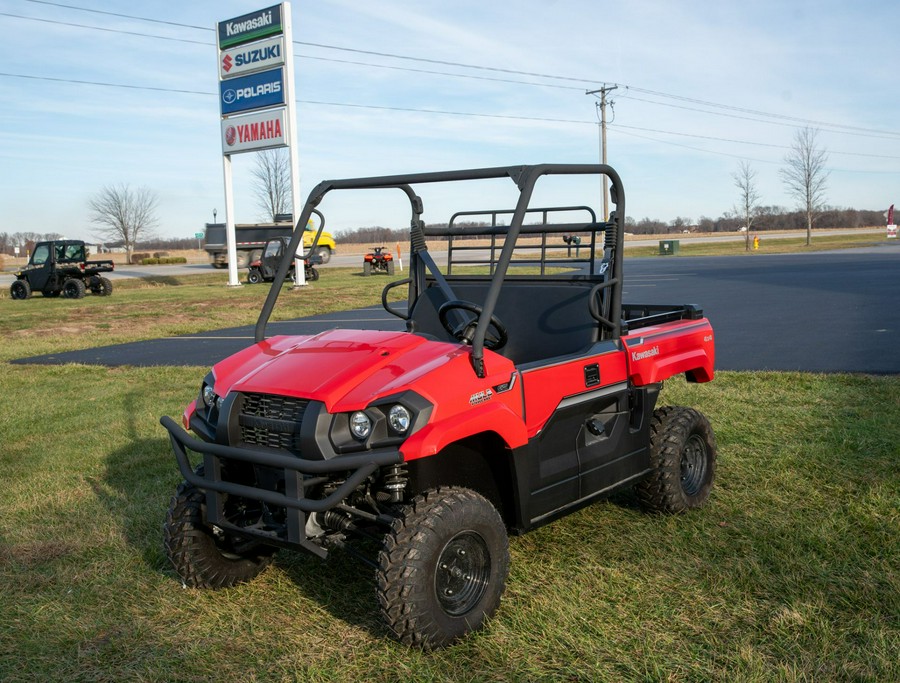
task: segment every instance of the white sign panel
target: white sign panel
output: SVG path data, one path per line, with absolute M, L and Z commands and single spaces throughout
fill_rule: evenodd
M 257 71 L 277 67 L 285 63 L 283 40 L 282 36 L 278 36 L 261 41 L 245 44 L 220 52 L 219 67 L 219 75 L 222 80 Z
M 886 237 L 889 239 L 897 239 L 898 233 L 896 225 L 887 225 L 887 232 Z
M 230 154 L 286 146 L 288 140 L 286 126 L 285 107 L 245 115 L 228 117 L 222 120 L 221 128 L 222 132 L 222 148 L 224 154 Z

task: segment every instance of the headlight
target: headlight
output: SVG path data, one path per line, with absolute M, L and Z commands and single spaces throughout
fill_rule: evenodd
M 204 384 L 201 393 L 201 397 L 204 404 L 207 408 L 212 407 L 215 403 L 218 397 L 217 396 L 212 385 L 208 384 Z
M 409 410 L 404 406 L 400 404 L 395 404 L 390 409 L 388 413 L 388 421 L 390 426 L 393 431 L 401 435 L 407 432 L 411 424 L 411 415 Z
M 365 412 L 358 411 L 351 414 L 349 424 L 350 430 L 354 437 L 362 441 L 368 438 L 372 428 L 372 422 Z

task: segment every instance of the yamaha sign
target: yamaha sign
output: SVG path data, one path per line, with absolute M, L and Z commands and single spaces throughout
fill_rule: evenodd
M 282 67 L 257 73 L 220 82 L 220 94 L 221 114 L 225 116 L 231 114 L 285 103 L 284 75 Z
M 276 5 L 271 7 L 246 14 L 239 17 L 218 23 L 218 43 L 221 50 L 240 44 L 283 33 L 282 5 Z
M 243 115 L 225 118 L 222 122 L 222 145 L 223 153 L 229 154 L 287 146 L 287 133 L 284 107 Z

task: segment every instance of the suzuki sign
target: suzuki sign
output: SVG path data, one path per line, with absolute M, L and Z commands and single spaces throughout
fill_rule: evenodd
M 220 82 L 220 98 L 221 112 L 223 116 L 243 111 L 276 105 L 285 104 L 284 79 L 283 68 L 278 68 Z
M 224 118 L 221 125 L 222 133 L 222 145 L 223 153 L 230 154 L 286 146 L 288 142 L 285 114 L 285 107 L 239 116 Z
M 271 7 L 246 14 L 217 24 L 219 49 L 223 50 L 240 44 L 283 33 L 281 5 L 276 5 Z
M 221 51 L 219 62 L 219 72 L 221 81 L 241 75 L 265 69 L 281 66 L 285 62 L 284 57 L 283 39 L 279 36 Z

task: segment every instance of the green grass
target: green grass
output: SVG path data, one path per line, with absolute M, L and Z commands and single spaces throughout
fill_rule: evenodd
M 717 481 L 709 506 L 678 518 L 645 515 L 627 492 L 511 541 L 512 572 L 500 611 L 487 629 L 440 653 L 411 651 L 389 639 L 378 618 L 371 573 L 340 553 L 324 563 L 305 554 L 281 552 L 273 566 L 251 584 L 220 592 L 183 589 L 163 555 L 160 531 L 169 499 L 180 478 L 158 417 L 177 416 L 195 394 L 206 368 L 116 368 L 3 365 L 0 377 L 0 611 L 0 681 L 229 681 L 456 681 L 669 681 L 890 681 L 900 679 L 900 446 L 900 386 L 898 378 L 787 373 L 722 373 L 708 385 L 667 382 L 662 401 L 695 406 L 710 416 L 720 445 Z M 220 273 L 181 287 L 122 285 L 110 299 L 0 301 L 3 359 L 88 345 L 254 321 L 265 288 L 225 289 Z M 314 287 L 293 293 L 293 314 L 348 305 L 342 292 L 325 288 L 331 269 Z M 356 282 L 347 274 L 353 305 L 373 303 L 386 280 Z M 48 338 L 54 324 L 94 326 L 106 322 L 103 332 Z
M 679 240 L 679 252 L 676 256 L 727 256 L 793 253 L 804 253 L 829 250 L 865 247 L 888 244 L 895 241 L 886 239 L 883 234 L 814 235 L 808 247 L 805 236 L 780 238 L 770 237 L 764 233 L 760 233 L 759 249 L 753 250 L 751 237 L 751 252 L 747 251 L 744 239 L 732 241 L 698 243 L 693 241 L 691 237 L 683 238 L 678 234 L 659 238 Z M 626 255 L 633 257 L 660 256 L 659 246 L 628 246 L 626 241 Z

